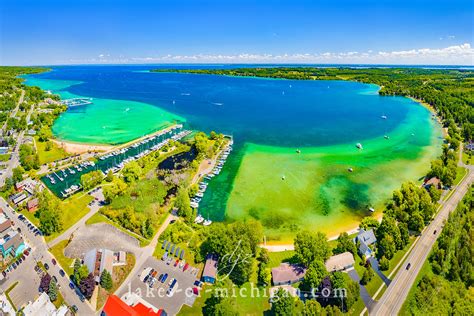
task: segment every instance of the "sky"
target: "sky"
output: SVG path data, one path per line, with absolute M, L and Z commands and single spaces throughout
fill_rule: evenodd
M 141 63 L 331 63 L 354 64 L 417 64 L 474 65 L 473 13 L 474 0 L 431 1 L 409 0 L 356 0 L 269 1 L 197 0 L 192 1 L 152 0 L 0 0 L 0 65 L 104 64 Z

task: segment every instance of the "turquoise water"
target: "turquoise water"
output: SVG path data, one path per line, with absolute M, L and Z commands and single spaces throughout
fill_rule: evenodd
M 101 100 L 100 110 L 95 104 L 68 110 L 55 123 L 52 130 L 58 138 L 71 141 L 101 143 L 118 143 L 141 136 L 173 121 L 184 121 L 187 127 L 208 132 L 212 130 L 232 135 L 235 141 L 235 149 L 220 176 L 213 180 L 201 203 L 200 212 L 214 220 L 234 220 L 252 217 L 261 220 L 270 233 L 289 231 L 308 225 L 314 228 L 340 230 L 354 224 L 367 214 L 367 205 L 377 206 L 379 211 L 391 191 L 407 180 L 417 180 L 429 168 L 429 161 L 438 155 L 442 129 L 431 119 L 429 111 L 412 100 L 401 97 L 382 97 L 377 94 L 378 86 L 344 81 L 303 81 L 166 73 L 150 73 L 146 71 L 157 66 L 77 66 L 73 67 L 57 67 L 51 72 L 30 76 L 29 82 L 54 91 L 60 90 L 62 97 L 83 96 Z M 123 102 L 133 103 L 137 115 L 131 122 L 123 118 Z M 354 145 L 359 142 L 364 144 L 364 151 L 358 151 Z M 117 128 L 103 129 L 104 124 L 109 124 Z M 348 174 L 347 167 L 354 167 L 354 173 Z M 101 122 L 99 114 L 108 118 Z M 301 149 L 301 154 L 295 154 L 297 148 Z M 281 181 L 282 174 L 289 180 Z

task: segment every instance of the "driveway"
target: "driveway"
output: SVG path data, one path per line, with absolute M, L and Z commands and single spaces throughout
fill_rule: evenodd
M 370 263 L 372 268 L 383 281 L 388 287 L 392 281 L 387 277 L 384 274 L 380 269 L 379 266 L 379 264 L 376 258 L 372 257 L 368 257 L 370 258 L 368 259 Z
M 360 295 L 365 305 L 369 311 L 375 302 L 370 295 L 367 290 L 366 287 L 360 284 L 360 278 L 356 270 L 352 269 L 347 271 L 347 272 L 353 281 L 357 282 L 359 285 L 360 291 Z
M 104 223 L 96 223 L 98 224 L 89 225 L 81 227 L 74 232 L 72 240 L 66 248 L 64 252 L 67 257 L 74 258 L 82 257 L 88 251 L 95 248 L 106 248 L 115 251 L 124 251 L 136 254 L 140 252 L 139 240 L 121 231 L 112 225 Z

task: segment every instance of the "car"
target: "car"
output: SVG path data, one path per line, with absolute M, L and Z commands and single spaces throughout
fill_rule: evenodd
M 22 263 L 23 261 L 22 257 L 21 259 L 20 257 L 17 261 L 18 264 Z
M 174 267 L 178 266 L 179 262 L 179 259 L 177 259 L 174 264 Z
M 17 229 L 18 233 L 21 233 L 21 228 L 19 226 Z
M 23 260 L 25 260 L 25 255 L 22 255 L 21 258 Z
M 437 229 L 436 231 L 435 229 L 433 234 L 435 235 L 437 233 Z
M 29 254 L 28 250 L 24 250 L 24 255 L 26 256 L 30 255 Z
M 49 270 L 49 266 L 46 262 L 44 265 L 44 268 L 47 270 Z
M 56 265 L 57 262 L 56 261 L 53 257 L 52 260 L 53 265 Z
M 168 276 L 168 275 L 166 272 L 161 279 L 161 283 L 164 283 L 166 280 Z
M 156 277 L 156 276 L 158 272 L 155 270 L 151 275 L 153 278 Z
M 173 224 L 177 221 L 174 219 L 170 221 L 170 224 Z
M 85 297 L 81 294 L 80 296 L 79 294 L 79 300 L 80 298 L 81 302 L 84 302 L 85 301 Z
M 150 277 L 149 273 L 148 275 L 146 275 L 143 281 L 144 282 L 146 283 Z
M 2 271 L 3 278 L 4 277 L 6 277 L 7 273 L 6 271 Z
M 65 273 L 63 269 L 60 269 L 59 272 L 60 276 L 63 277 L 65 276 Z
M 17 268 L 17 264 L 15 263 L 12 264 L 13 269 L 16 269 Z
M 411 263 L 408 263 L 406 267 L 406 270 L 409 270 L 411 266 Z
M 78 307 L 76 305 L 72 305 L 71 308 L 71 310 L 73 313 L 77 313 L 78 311 Z
M 56 285 L 58 283 L 57 278 L 58 277 L 54 276 L 51 278 L 55 281 Z
M 197 279 L 194 283 L 194 286 L 201 288 L 202 286 L 202 282 L 198 280 Z
M 172 285 L 175 280 L 173 277 L 172 280 L 171 278 L 168 284 L 170 287 Z
M 71 282 L 70 281 L 69 286 L 71 289 L 75 289 L 75 287 L 73 283 Z

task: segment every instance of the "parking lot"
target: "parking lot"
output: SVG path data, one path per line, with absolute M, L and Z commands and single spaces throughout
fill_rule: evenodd
M 169 264 L 165 261 L 159 260 L 153 257 L 149 257 L 145 262 L 140 269 L 138 275 L 134 276 L 130 287 L 127 286 L 119 296 L 126 294 L 130 290 L 136 293 L 140 291 L 143 299 L 154 306 L 159 309 L 164 309 L 170 315 L 176 315 L 184 304 L 192 306 L 197 296 L 193 293 L 193 289 L 198 287 L 194 284 L 198 279 L 199 271 L 198 269 L 188 265 L 184 272 L 184 264 L 179 264 L 175 266 L 175 257 Z M 151 278 L 150 273 L 151 269 L 156 272 L 155 281 L 152 282 L 152 287 L 149 286 Z M 176 279 L 175 285 L 171 294 L 168 291 L 173 280 Z M 163 282 L 159 281 L 159 276 L 167 274 L 167 279 Z M 147 282 L 143 282 L 146 277 Z

